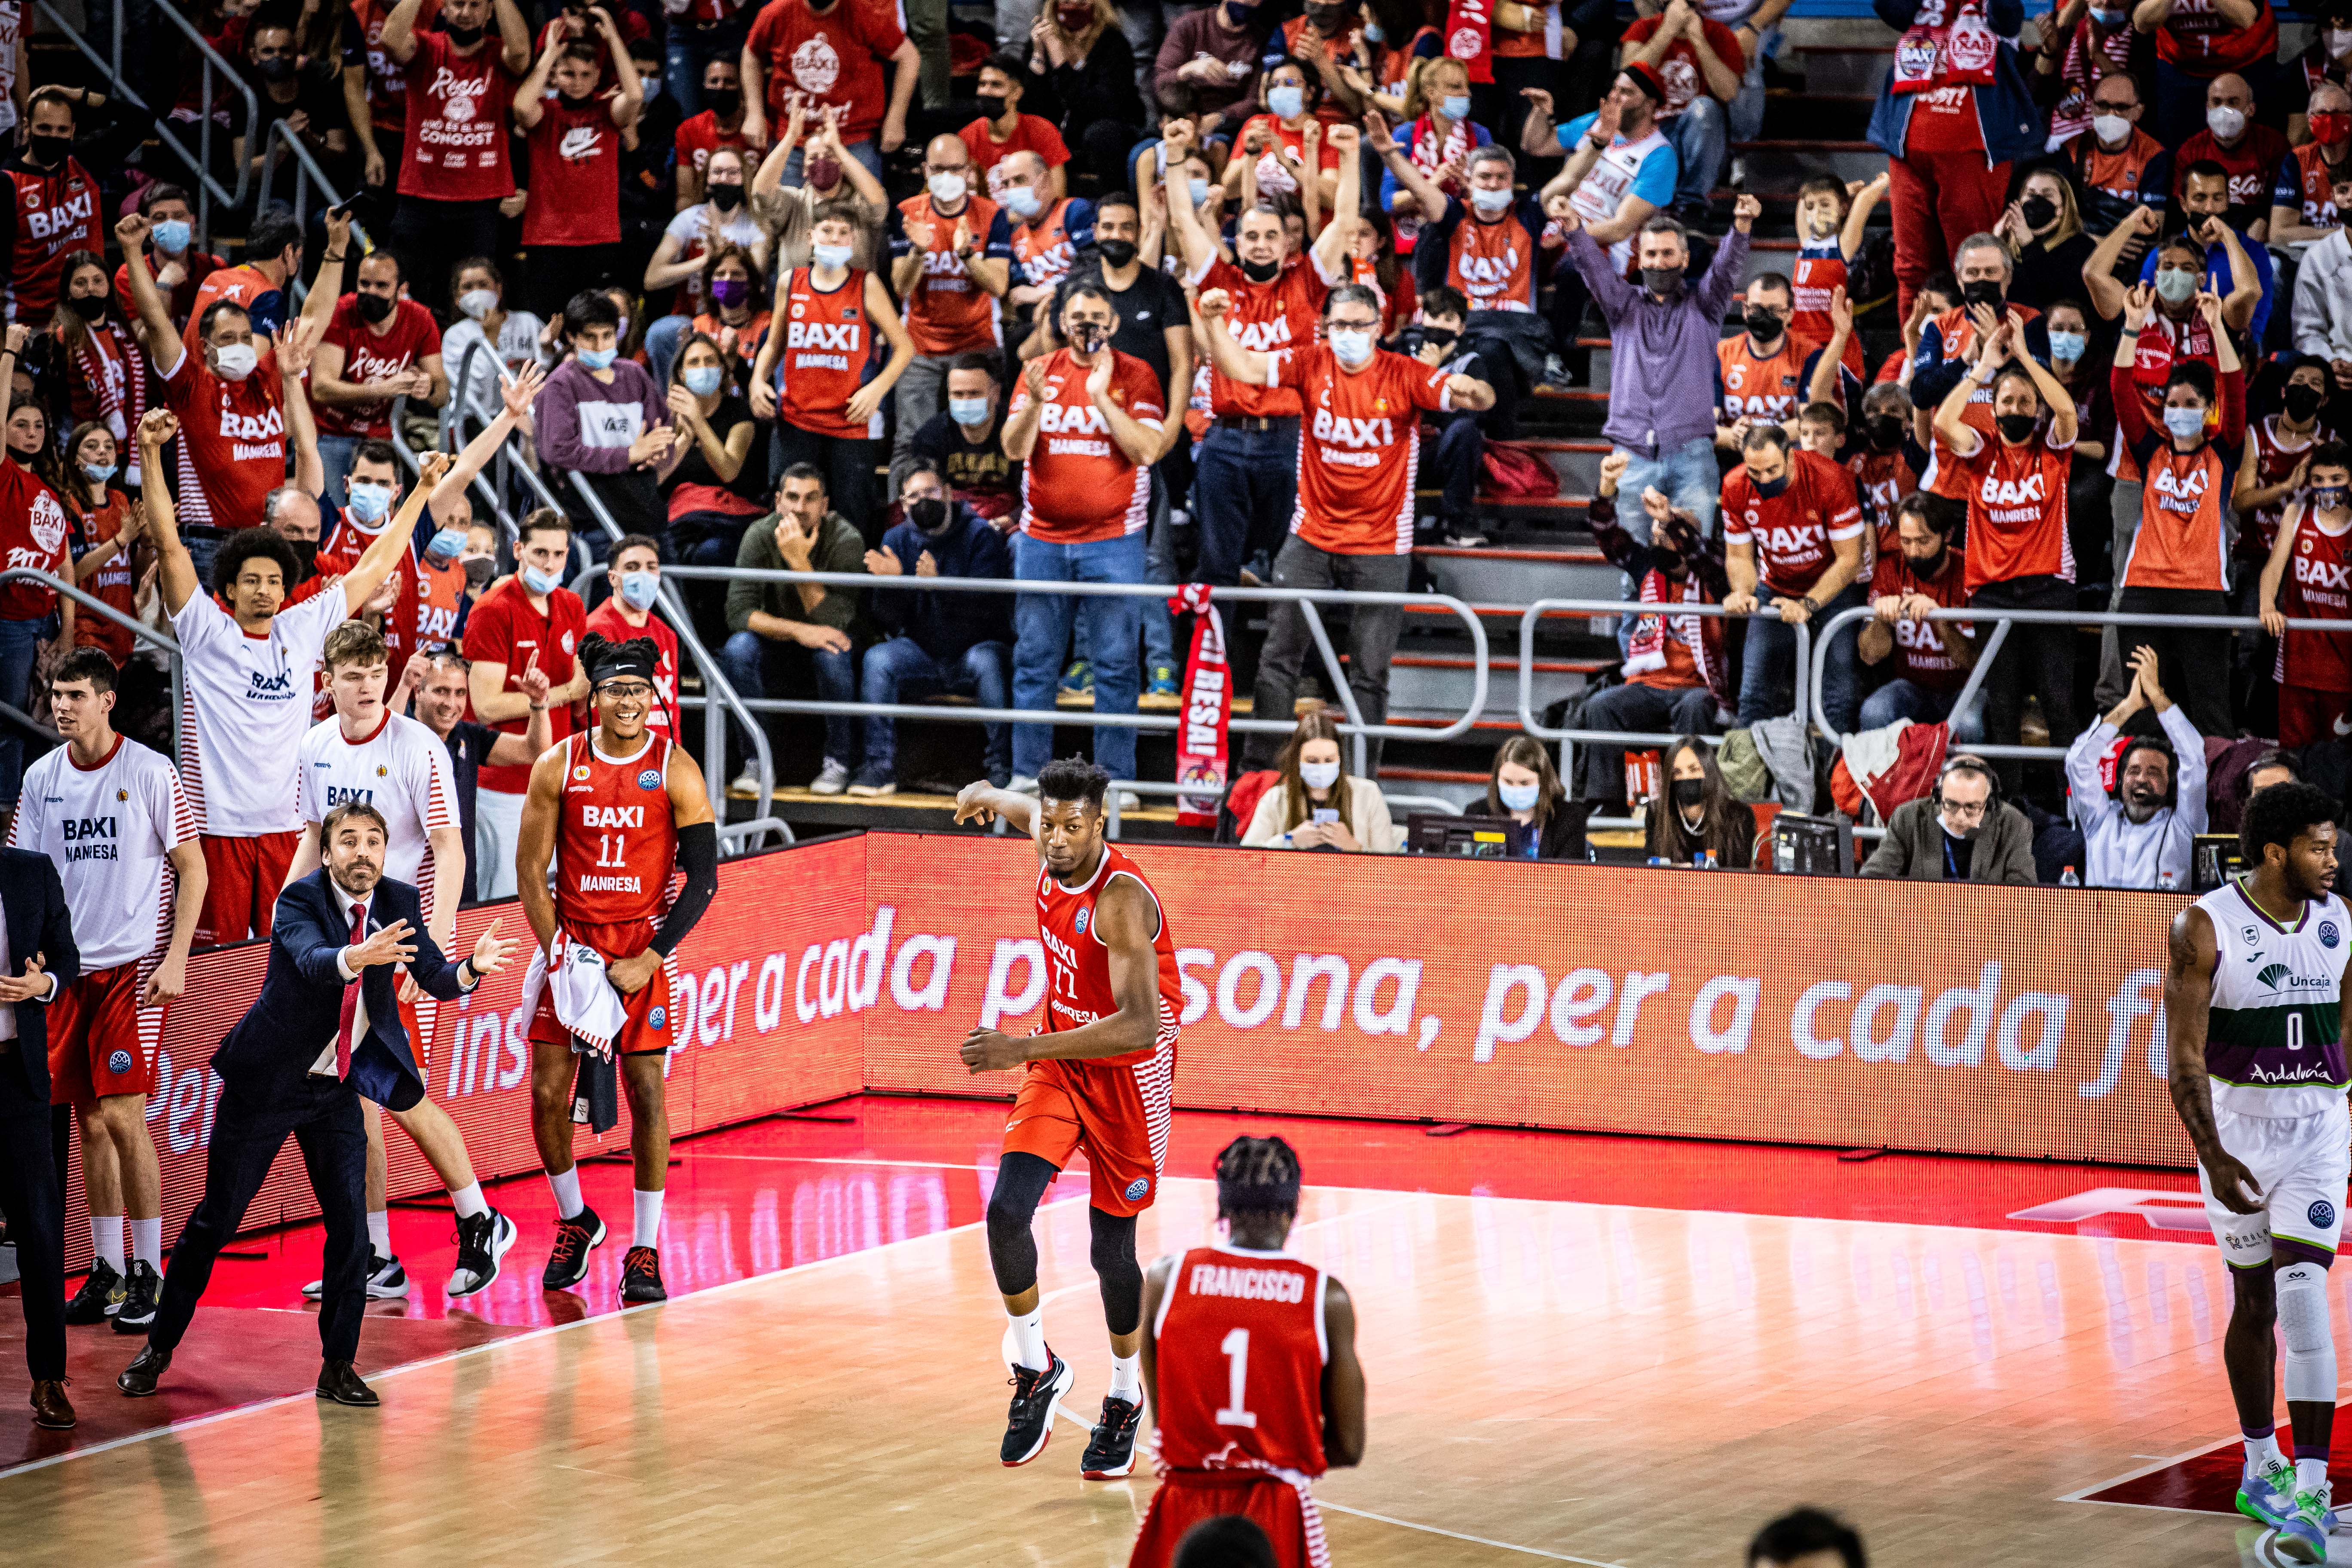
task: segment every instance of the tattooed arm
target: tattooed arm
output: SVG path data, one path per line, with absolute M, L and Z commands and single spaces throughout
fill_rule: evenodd
M 2264 1194 L 2250 1171 L 2221 1146 L 2212 1115 L 2210 1087 L 2204 1058 L 2217 947 L 2211 921 L 2204 910 L 2192 905 L 2178 913 L 2169 929 L 2164 1000 L 2168 1038 L 2168 1085 L 2175 1108 L 2219 1198 L 2234 1214 L 2259 1213 Z

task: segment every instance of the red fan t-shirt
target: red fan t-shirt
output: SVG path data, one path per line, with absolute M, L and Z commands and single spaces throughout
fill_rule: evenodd
M 467 615 L 462 656 L 470 662 L 489 661 L 506 666 L 505 691 L 520 691 L 521 672 L 534 667 L 546 673 L 551 684 L 560 688 L 572 679 L 578 647 L 586 629 L 586 614 L 581 599 L 569 589 L 556 588 L 548 595 L 545 616 L 534 608 L 519 578 L 508 578 L 479 598 Z M 528 789 L 531 763 L 480 767 L 478 789 L 520 795 Z M 553 704 L 549 710 L 552 740 L 560 742 L 573 731 L 572 710 L 569 704 Z M 501 732 L 522 734 L 528 728 L 528 715 L 489 726 Z
M 1043 406 L 1035 443 L 1023 468 L 1022 531 L 1034 538 L 1066 544 L 1097 542 L 1140 531 L 1149 520 L 1150 466 L 1133 464 L 1111 436 L 1107 418 L 1094 405 L 1087 387 L 1092 368 L 1077 363 L 1066 347 L 1045 360 Z M 1144 361 L 1112 350 L 1114 363 L 1108 392 L 1111 400 L 1145 426 L 1159 429 L 1165 413 L 1159 381 Z M 1016 383 L 1007 418 L 1019 416 L 1033 400 L 1024 377 Z
M 356 384 L 382 381 L 417 365 L 423 358 L 440 353 L 440 335 L 429 310 L 413 300 L 398 300 L 383 335 L 375 334 L 357 311 L 357 294 L 341 297 L 320 342 L 344 350 L 341 381 Z M 390 398 L 360 405 L 328 405 L 312 398 L 314 415 L 320 434 L 383 439 L 390 437 Z
M 163 374 L 164 402 L 179 422 L 177 503 L 180 522 L 233 529 L 259 525 L 268 492 L 287 480 L 287 448 L 279 373 L 273 348 L 257 342 L 257 361 L 254 371 L 241 382 L 228 382 L 213 374 L 196 350 L 184 344 L 182 355 Z
M 838 0 L 821 12 L 804 0 L 770 0 L 752 26 L 744 48 L 766 61 L 766 99 L 771 116 L 780 121 L 786 117 L 788 95 L 796 90 L 818 106 L 845 109 L 838 133 L 844 145 L 868 140 L 881 123 L 887 97 L 883 64 L 906 38 L 893 0 Z
M 45 481 L 13 458 L 0 459 L 0 569 L 44 571 L 71 583 L 73 568 L 68 548 L 69 519 L 61 500 Z M 58 594 L 35 583 L 11 582 L 0 587 L 0 620 L 21 621 L 43 619 L 56 608 Z
M 1864 527 L 1853 474 L 1812 451 L 1790 450 L 1788 483 L 1776 497 L 1761 496 L 1744 463 L 1726 478 L 1720 497 L 1727 544 L 1750 543 L 1762 584 L 1777 595 L 1797 598 L 1808 595 L 1833 562 L 1835 542 L 1859 538 Z
M 1407 554 L 1412 550 L 1420 412 L 1448 410 L 1446 367 L 1431 367 L 1405 355 L 1376 350 L 1370 363 L 1353 374 L 1346 371 L 1327 343 L 1311 343 L 1268 355 L 1268 385 L 1293 385 L 1311 415 L 1303 417 L 1298 444 L 1297 504 L 1289 530 L 1320 550 L 1345 554 Z
M 1974 453 L 1951 459 L 1967 482 L 1967 588 L 1971 596 L 1984 584 L 2043 574 L 2072 583 L 2074 572 L 2067 525 L 2068 483 L 2074 444 L 2053 445 L 2045 430 L 2028 442 L 2015 447 L 1993 437 L 1981 437 Z
M 397 185 L 400 195 L 450 202 L 503 199 L 516 189 L 508 148 L 509 110 L 517 80 L 506 69 L 497 38 L 488 36 L 472 56 L 457 56 L 446 33 L 420 32 L 415 35 L 416 50 L 405 66 L 406 121 Z
M 541 118 L 528 134 L 530 175 L 522 230 L 524 246 L 584 246 L 617 243 L 621 237 L 618 205 L 620 134 L 606 101 L 596 98 L 577 108 L 558 98 L 546 102 Z

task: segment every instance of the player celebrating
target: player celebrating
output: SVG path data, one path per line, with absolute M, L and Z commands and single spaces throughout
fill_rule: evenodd
M 1355 1354 L 1353 1303 L 1338 1279 L 1282 1250 L 1297 1212 L 1301 1172 L 1296 1155 L 1284 1139 L 1243 1137 L 1227 1145 L 1216 1161 L 1219 1216 L 1228 1226 L 1226 1241 L 1155 1261 L 1145 1282 L 1142 1367 L 1150 1395 L 1161 1476 L 1129 1561 L 1129 1568 L 1167 1568 L 1188 1529 L 1203 1519 L 1242 1514 L 1264 1528 L 1282 1568 L 1325 1568 L 1328 1556 L 1308 1483 L 1329 1467 L 1360 1463 L 1366 1436 L 1364 1374 Z
M 974 782 L 958 795 L 957 821 L 1001 816 L 1033 837 L 1041 860 L 1035 889 L 1038 924 L 1052 978 L 1043 1028 L 1024 1040 L 975 1027 L 959 1052 L 971 1073 L 1024 1068 L 987 1215 L 990 1258 L 1010 1321 L 1003 1346 L 1014 1390 L 1000 1458 L 1007 1467 L 1028 1463 L 1050 1440 L 1053 1406 L 1076 1376 L 1045 1342 L 1032 1220 L 1036 1205 L 1076 1149 L 1089 1156 L 1092 1251 L 1114 1356 L 1111 1386 L 1080 1465 L 1087 1479 L 1129 1475 L 1144 1393 L 1140 1371 L 1142 1275 L 1135 1255 L 1136 1215 L 1155 1199 L 1166 1143 L 1182 997 L 1169 925 L 1157 893 L 1130 859 L 1105 840 L 1103 805 L 1109 774 L 1076 759 L 1048 762 L 1040 772 L 1038 799 Z
M 312 679 L 327 634 L 370 600 L 406 552 L 416 519 L 450 459 L 438 452 L 425 455 L 419 485 L 341 580 L 341 587 L 288 607 L 298 565 L 290 544 L 269 528 L 245 528 L 221 542 L 213 561 L 214 586 L 227 602 L 226 612 L 201 585 L 165 486 L 151 482 L 143 492 L 163 603 L 182 650 L 184 694 L 179 725 L 182 773 L 196 820 L 210 881 L 197 938 L 212 945 L 267 935 L 302 824 L 292 758 L 310 722 Z M 138 427 L 143 473 L 162 475 L 162 451 L 179 428 L 169 412 L 152 411 Z M 299 353 L 300 344 L 290 340 L 280 352 Z
M 2235 1299 L 2223 1355 L 2247 1456 L 2237 1500 L 2240 1510 L 2276 1528 L 2280 1553 L 2294 1563 L 2323 1563 L 2333 1519 L 2326 1469 L 2338 1383 L 2326 1274 L 2336 1249 L 2352 1159 L 2347 1110 L 2342 981 L 2352 915 L 2330 889 L 2336 872 L 2338 802 L 2314 786 L 2292 780 L 2258 792 L 2248 805 L 2241 837 L 2252 872 L 2203 897 L 2172 920 L 2165 991 L 2171 1097 L 2197 1152 L 2208 1219 L 2231 1267 Z M 2284 1383 L 2297 1457 L 2290 1465 L 2276 1441 L 2273 1413 L 2275 1331 L 2285 1346 Z
M 81 958 L 80 976 L 62 988 L 47 1010 L 52 1100 L 71 1104 L 79 1126 L 83 1173 L 96 1259 L 84 1284 L 64 1310 L 67 1322 L 91 1324 L 111 1316 L 118 1332 L 144 1332 L 156 1313 L 163 1262 L 160 1174 L 146 1120 L 165 1006 L 184 991 L 186 962 L 205 894 L 206 872 L 193 814 L 176 772 L 163 755 L 112 731 L 117 670 L 102 649 L 83 647 L 66 657 L 51 677 L 52 718 L 65 744 L 33 763 L 6 840 L 10 847 L 47 853 L 58 866 Z M 124 1263 L 125 1211 L 131 1235 L 131 1262 Z
M 467 860 L 454 773 L 448 750 L 425 724 L 391 711 L 386 702 L 390 651 L 385 636 L 363 622 L 347 621 L 329 633 L 322 654 L 333 715 L 310 729 L 297 749 L 303 835 L 288 875 L 288 885 L 316 869 L 321 861 L 320 826 L 335 805 L 366 801 L 385 817 L 383 876 L 417 888 L 427 932 L 443 951 L 454 951 L 456 914 L 466 885 Z M 476 1293 L 490 1285 L 517 1233 L 513 1221 L 487 1204 L 456 1122 L 426 1095 L 395 1115 L 453 1197 L 458 1257 L 446 1290 L 453 1300 Z M 362 1096 L 367 1136 L 366 1221 L 372 1247 L 367 1291 L 370 1300 L 405 1297 L 409 1285 L 390 1240 L 382 1108 Z M 404 982 L 398 996 L 420 1072 L 425 1071 L 438 1004 Z M 313 1280 L 303 1294 L 318 1300 L 324 1283 Z M 532 670 L 541 689 L 534 700 L 543 700 L 546 676 Z
M 622 1299 L 631 1302 L 666 1300 L 656 1254 L 669 1147 L 664 1077 L 674 1022 L 671 956 L 709 905 L 717 889 L 717 829 L 699 768 L 668 736 L 649 730 L 659 651 L 647 637 L 613 643 L 591 634 L 578 650 L 595 709 L 596 724 L 545 752 L 533 766 L 519 839 L 520 896 L 539 942 L 523 991 L 531 1016 L 533 1132 L 558 1205 L 559 1228 L 542 1281 L 545 1289 L 569 1289 L 586 1276 L 589 1252 L 605 1237 L 604 1223 L 583 1199 L 572 1152 L 573 1086 L 593 1131 L 610 1125 L 610 1058 L 618 1055 L 630 1112 L 635 1188 L 633 1240 L 624 1262 Z M 672 894 L 673 869 L 685 872 L 684 885 Z M 600 966 L 618 1005 L 594 975 Z

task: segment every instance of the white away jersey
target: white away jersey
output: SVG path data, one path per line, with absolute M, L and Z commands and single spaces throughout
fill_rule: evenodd
M 196 593 L 172 619 L 183 652 L 184 697 L 179 732 L 183 777 L 200 832 L 223 837 L 299 831 L 302 825 L 294 759 L 299 743 L 311 722 L 313 681 L 327 635 L 349 615 L 342 591 L 331 587 L 276 615 L 267 636 L 250 636 L 208 595 Z
M 2242 875 L 2196 901 L 2212 921 L 2217 953 L 2208 1019 L 2206 1058 L 2215 1108 L 2258 1118 L 2293 1118 L 2314 1114 L 2343 1101 L 2347 1079 L 2344 1042 L 2339 1037 L 2339 998 L 2352 925 L 2345 902 L 2332 893 L 2305 903 L 2297 923 L 2284 927 L 2251 898 Z
M 302 823 L 321 823 L 330 809 L 347 801 L 365 801 L 384 815 L 389 831 L 384 875 L 419 888 L 426 916 L 432 913 L 429 832 L 460 825 L 454 773 L 447 749 L 427 726 L 411 718 L 387 711 L 374 733 L 359 742 L 345 740 L 338 719 L 331 718 L 310 728 L 299 748 Z
M 169 850 L 197 837 L 196 822 L 178 774 L 162 753 L 119 735 L 113 753 L 98 767 L 85 769 L 74 763 L 69 745 L 56 748 L 26 770 L 19 808 L 9 831 L 8 847 L 47 854 L 58 867 L 84 973 L 116 967 L 160 952 L 170 938 L 177 881 L 167 859 Z

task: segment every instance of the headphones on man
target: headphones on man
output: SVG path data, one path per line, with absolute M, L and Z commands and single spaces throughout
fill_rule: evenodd
M 1985 778 L 1990 785 L 1986 805 L 1989 817 L 2003 802 L 2000 776 L 1986 760 L 1971 752 L 1959 752 L 1948 757 L 1939 772 L 1931 795 L 1932 803 L 1939 812 L 1944 808 L 1943 784 L 1955 771 L 1965 771 L 1977 773 Z

